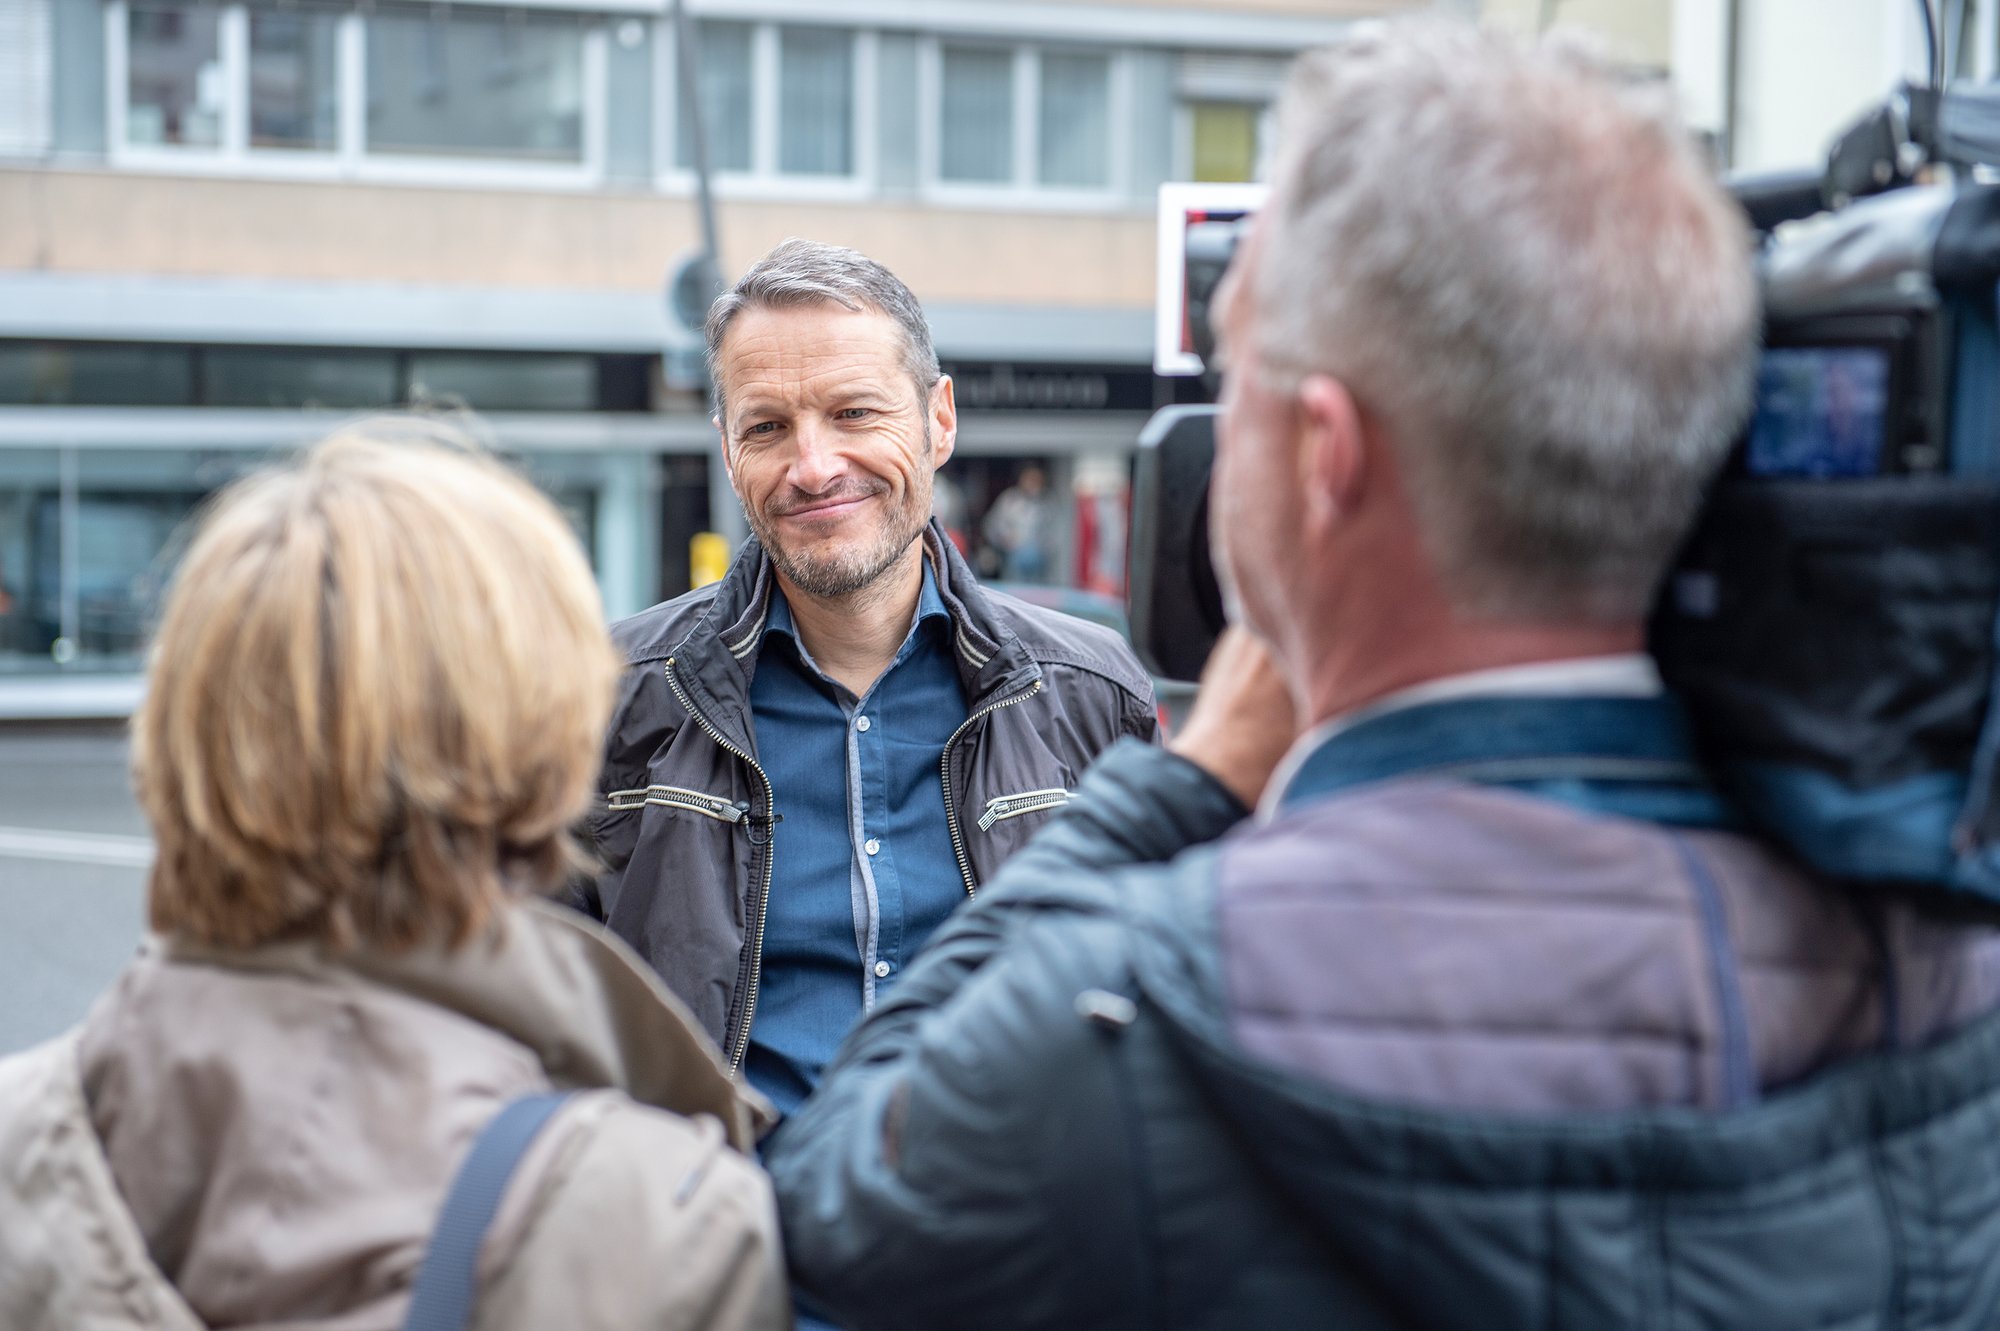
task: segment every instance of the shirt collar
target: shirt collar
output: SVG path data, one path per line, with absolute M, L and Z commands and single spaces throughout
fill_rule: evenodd
M 950 614 L 939 588 L 931 560 L 926 556 L 922 561 L 922 576 L 919 598 L 910 628 L 910 634 L 914 634 L 919 626 L 927 621 L 938 618 L 949 620 Z M 773 578 L 770 602 L 763 632 L 766 639 L 774 632 L 789 636 L 803 653 L 804 645 L 798 637 L 796 625 L 781 585 Z
M 1434 704 L 1478 699 L 1535 698 L 1661 699 L 1665 688 L 1650 656 L 1634 652 L 1485 669 L 1436 678 L 1399 690 L 1351 711 L 1325 720 L 1300 736 L 1277 767 L 1257 808 L 1259 821 L 1269 821 L 1286 805 L 1294 802 L 1293 791 L 1309 761 L 1344 733 L 1393 714 Z

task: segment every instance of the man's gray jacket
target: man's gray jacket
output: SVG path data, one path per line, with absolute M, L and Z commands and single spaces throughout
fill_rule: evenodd
M 2000 1325 L 2000 954 L 1993 928 L 1813 880 L 1734 827 L 1727 805 L 1701 777 L 1677 709 L 1664 698 L 1483 698 L 1429 704 L 1358 723 L 1314 750 L 1272 822 L 1236 826 L 1244 810 L 1205 773 L 1174 755 L 1121 745 L 1091 771 L 1075 801 L 943 928 L 845 1046 L 815 1096 L 765 1144 L 795 1283 L 852 1331 L 886 1328 L 1266 1328 L 1711 1331 L 1980 1331 Z
M 771 562 L 752 538 L 724 579 L 617 623 L 612 632 L 628 663 L 608 736 L 598 798 L 587 825 L 605 872 L 571 891 L 570 903 L 607 924 L 650 962 L 724 1050 L 732 1070 L 740 1069 L 759 988 L 763 923 L 772 876 L 773 791 L 759 766 L 749 693 L 774 583 Z M 1126 644 L 1107 629 L 982 588 L 934 522 L 923 539 L 954 628 L 952 636 L 969 717 L 945 747 L 940 766 L 950 834 L 968 896 L 1063 803 L 1096 756 L 1120 737 L 1156 738 L 1158 724 L 1150 681 Z

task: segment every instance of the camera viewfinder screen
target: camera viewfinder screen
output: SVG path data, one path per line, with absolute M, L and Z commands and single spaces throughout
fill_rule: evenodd
M 1749 432 L 1746 466 L 1751 475 L 1774 477 L 1871 477 L 1881 473 L 1889 402 L 1890 352 L 1885 347 L 1775 347 L 1764 352 L 1759 373 L 1756 411 Z

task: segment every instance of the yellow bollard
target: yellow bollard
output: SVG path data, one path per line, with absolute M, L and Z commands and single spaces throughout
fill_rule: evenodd
M 719 581 L 725 574 L 729 566 L 731 551 L 726 537 L 716 532 L 698 532 L 690 540 L 689 560 L 691 588 L 698 588 Z

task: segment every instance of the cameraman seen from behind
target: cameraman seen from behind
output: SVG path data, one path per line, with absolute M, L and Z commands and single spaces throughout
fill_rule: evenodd
M 1579 50 L 1432 20 L 1383 26 L 1300 60 L 1288 91 L 1273 190 L 1220 301 L 1227 381 L 1213 530 L 1242 633 L 1226 636 L 1171 753 L 1126 745 L 1100 761 L 1069 808 L 942 930 L 768 1149 L 795 1279 L 855 1327 L 1621 1327 L 1992 1326 L 2000 1314 L 1991 1256 L 2000 1238 L 2000 1023 L 1975 1021 L 1995 1005 L 1995 935 L 1809 878 L 1746 832 L 1697 764 L 1683 715 L 1641 649 L 1650 596 L 1746 414 L 1757 327 L 1747 234 L 1654 86 L 1636 86 Z

